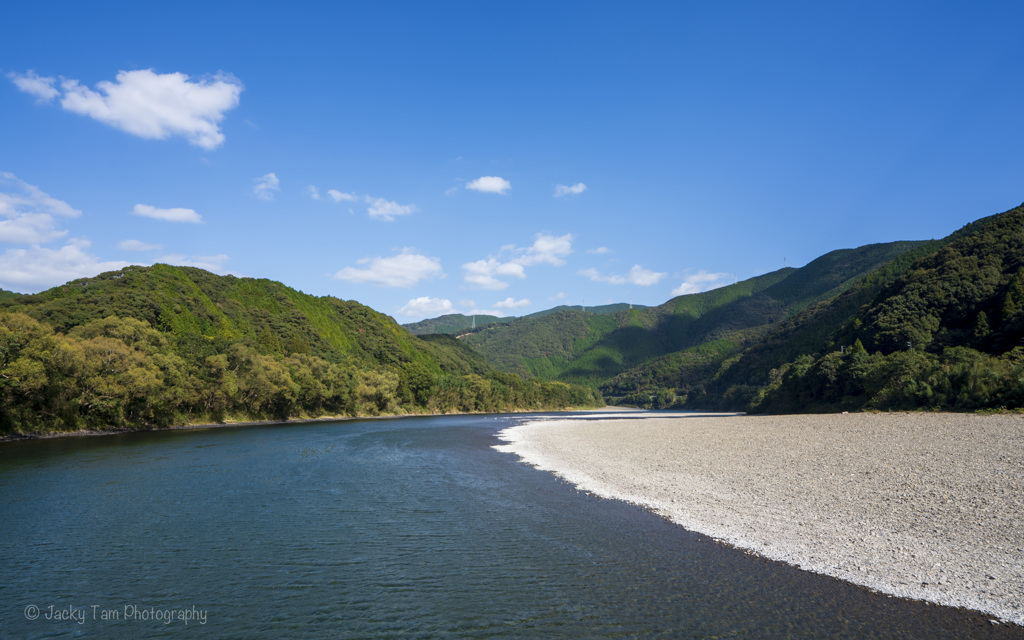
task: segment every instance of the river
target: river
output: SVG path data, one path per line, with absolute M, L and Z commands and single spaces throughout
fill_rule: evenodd
M 687 531 L 637 507 L 580 493 L 567 483 L 493 449 L 496 433 L 524 416 L 454 416 L 171 431 L 0 443 L 0 638 L 170 638 L 194 635 L 246 638 L 958 638 L 1022 637 L 1021 628 L 993 624 L 979 614 L 897 599 L 749 555 Z

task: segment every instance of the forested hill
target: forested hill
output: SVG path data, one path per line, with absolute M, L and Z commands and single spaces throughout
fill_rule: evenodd
M 474 328 L 481 328 L 490 324 L 507 322 L 514 319 L 488 315 L 481 315 L 469 316 L 461 314 L 447 314 L 441 316 L 403 325 L 407 329 L 414 335 L 423 335 L 438 334 L 457 335 Z
M 448 314 L 442 316 L 404 325 L 413 335 L 446 334 L 460 334 L 482 328 L 492 324 L 503 324 L 518 319 L 515 317 L 501 317 L 486 315 L 478 315 L 468 316 L 461 314 Z M 612 314 L 635 307 L 629 303 L 617 303 L 590 307 L 573 307 L 562 305 L 521 317 L 526 318 L 538 318 L 569 310 L 579 310 L 590 314 L 605 315 Z M 647 308 L 642 305 L 635 305 L 637 309 Z
M 511 371 L 595 386 L 605 385 L 614 396 L 647 391 L 636 385 L 622 389 L 606 386 L 613 377 L 671 354 L 688 351 L 688 362 L 708 363 L 738 352 L 774 324 L 820 300 L 832 296 L 885 263 L 920 246 L 921 242 L 899 242 L 833 251 L 799 269 L 787 268 L 703 293 L 680 296 L 656 307 L 624 310 L 608 315 L 587 314 L 577 309 L 485 327 L 462 337 L 465 342 L 485 355 L 494 365 Z
M 528 380 L 496 371 L 477 354 L 450 338 L 418 339 L 388 317 L 356 302 L 310 296 L 273 281 L 219 276 L 194 268 L 157 265 L 150 267 L 132 267 L 79 280 L 33 295 L 8 296 L 0 299 L 0 433 L 115 427 L 143 427 L 233 419 L 308 417 L 323 415 L 370 415 L 413 412 L 492 411 L 602 405 L 599 394 L 566 384 Z
M 632 403 L 769 412 L 802 412 L 871 409 L 918 409 L 970 410 L 1024 407 L 1024 205 L 971 223 L 945 239 L 922 245 L 873 272 L 838 295 L 814 305 L 774 326 L 757 341 L 731 354 L 702 354 L 695 349 L 675 354 L 622 374 L 604 387 L 605 393 L 624 395 Z

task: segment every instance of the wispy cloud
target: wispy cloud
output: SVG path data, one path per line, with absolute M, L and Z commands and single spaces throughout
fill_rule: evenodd
M 194 210 L 186 208 L 173 208 L 165 209 L 143 204 L 136 204 L 132 212 L 133 214 L 138 216 L 173 222 L 200 224 L 202 220 L 201 216 Z
M 600 282 L 617 285 L 626 284 L 631 284 L 639 286 L 653 286 L 669 274 L 661 272 L 656 272 L 643 268 L 639 265 L 634 265 L 626 275 L 602 275 L 598 270 L 591 268 L 579 271 L 578 274 L 586 277 L 595 282 Z
M 270 201 L 274 199 L 275 193 L 280 191 L 280 182 L 274 171 L 254 179 L 255 184 L 253 192 L 256 197 L 263 200 Z
M 489 258 L 468 263 L 461 265 L 464 272 L 464 282 L 483 289 L 498 290 L 508 287 L 509 283 L 498 278 L 505 277 L 525 278 L 525 271 L 522 265 L 514 262 L 501 262 L 494 258 Z
M 59 97 L 62 109 L 87 116 L 133 135 L 146 139 L 166 139 L 172 136 L 183 136 L 192 144 L 211 151 L 223 144 L 225 137 L 219 126 L 226 112 L 236 107 L 244 87 L 236 77 L 222 72 L 193 82 L 188 75 L 181 73 L 158 74 L 151 69 L 128 71 L 119 71 L 114 82 L 100 81 L 94 90 L 80 84 L 78 80 L 61 78 L 59 91 L 54 78 L 37 76 L 32 70 L 25 74 L 12 73 L 7 75 L 19 89 L 42 100 L 49 101 Z
M 312 185 L 307 185 L 305 192 L 310 198 L 314 200 L 320 200 L 321 198 L 320 194 L 316 186 Z
M 703 292 L 724 286 L 730 284 L 734 278 L 733 274 L 725 273 L 711 273 L 704 270 L 701 270 L 696 273 L 691 275 L 685 276 L 682 283 L 671 292 L 673 296 L 684 295 Z
M 81 216 L 81 212 L 63 201 L 52 197 L 35 186 L 21 180 L 11 173 L 0 171 L 0 242 L 18 244 L 40 244 L 61 238 L 67 235 L 67 230 L 59 229 L 56 217 L 73 218 Z
M 560 266 L 565 264 L 565 259 L 572 251 L 573 234 L 567 234 L 560 236 L 538 234 L 533 245 L 526 249 L 524 254 L 515 260 L 519 263 L 528 266 L 545 263 L 554 266 Z
M 448 299 L 429 297 L 425 296 L 412 299 L 405 305 L 398 310 L 398 313 L 407 317 L 432 317 L 454 313 L 452 302 Z
M 103 272 L 121 269 L 130 263 L 119 261 L 104 261 L 86 251 L 91 246 L 88 241 L 81 239 L 73 239 L 60 249 L 52 249 L 36 246 L 26 249 L 11 249 L 0 255 L 0 288 L 22 292 L 34 292 L 59 285 L 78 278 L 91 277 Z
M 532 246 L 520 249 L 514 245 L 506 245 L 501 248 L 501 254 L 512 254 L 507 260 L 493 257 L 463 264 L 464 280 L 467 284 L 483 289 L 498 290 L 506 288 L 509 284 L 503 277 L 526 278 L 525 267 L 541 264 L 560 266 L 565 264 L 565 259 L 572 251 L 572 234 L 557 236 L 538 233 Z
M 524 307 L 528 307 L 533 303 L 528 299 L 515 300 L 512 296 L 505 299 L 494 303 L 493 305 L 495 308 L 502 309 L 515 310 Z
M 396 202 L 387 200 L 383 198 L 370 198 L 368 195 L 365 200 L 369 204 L 368 213 L 371 218 L 378 219 L 385 221 L 393 221 L 396 216 L 413 214 L 418 209 L 413 205 L 401 205 Z
M 412 249 L 406 248 L 398 255 L 386 258 L 382 257 L 360 259 L 357 264 L 366 266 L 361 268 L 347 267 L 334 274 L 334 278 L 355 283 L 366 283 L 389 287 L 410 287 L 425 279 L 441 276 L 443 272 L 439 259 L 414 253 Z
M 359 199 L 355 194 L 345 193 L 333 189 L 329 189 L 327 193 L 335 202 L 350 201 L 355 201 Z
M 581 182 L 571 186 L 568 186 L 560 184 L 555 187 L 554 197 L 563 197 L 573 195 L 578 195 L 584 192 L 587 188 L 585 184 Z
M 367 214 L 374 219 L 388 222 L 394 221 L 397 216 L 410 215 L 419 211 L 415 204 L 404 205 L 384 198 L 367 195 L 359 196 L 354 193 L 341 192 L 335 189 L 328 189 L 327 194 L 335 203 L 364 201 L 367 205 Z M 309 189 L 316 189 L 312 185 Z
M 123 250 L 130 251 L 146 252 L 151 251 L 158 251 L 163 247 L 158 244 L 150 244 L 134 239 L 127 239 L 118 243 L 118 248 Z
M 36 74 L 34 70 L 29 70 L 26 74 L 8 73 L 7 75 L 17 87 L 20 91 L 36 96 L 38 102 L 47 102 L 61 94 L 54 86 L 56 79 L 52 77 L 41 77 Z
M 466 188 L 472 190 L 488 193 L 505 194 L 511 189 L 511 185 L 509 181 L 497 176 L 483 176 L 467 183 Z
M 587 253 L 591 254 L 602 255 L 611 253 L 610 249 L 606 247 L 600 247 L 593 249 L 587 249 Z

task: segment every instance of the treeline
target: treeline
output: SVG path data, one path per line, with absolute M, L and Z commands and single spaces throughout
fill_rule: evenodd
M 589 390 L 560 383 L 529 380 L 493 371 L 484 374 L 440 372 L 412 360 L 398 366 L 363 369 L 344 363 L 332 363 L 306 352 L 275 356 L 262 354 L 244 343 L 208 340 L 205 351 L 196 348 L 195 340 L 176 339 L 137 319 L 112 316 L 75 327 L 65 335 L 23 313 L 0 313 L 0 432 L 10 434 L 84 429 L 165 427 L 177 424 L 219 422 L 229 419 L 281 419 L 330 415 L 356 416 L 432 412 L 483 412 L 601 406 L 600 396 Z
M 1024 347 L 1017 347 L 999 356 L 990 355 L 967 347 L 948 347 L 938 354 L 909 350 L 884 355 L 880 353 L 868 354 L 858 341 L 849 352 L 831 352 L 817 358 L 805 355 L 770 373 L 772 380 L 766 388 L 733 388 L 732 402 L 745 404 L 748 410 L 756 412 L 816 412 L 842 410 L 910 410 L 915 409 L 965 411 L 999 408 L 1024 408 Z
M 782 413 L 872 409 L 877 410 L 932 409 L 936 410 L 1024 409 L 1024 206 L 971 223 L 945 239 L 917 246 L 832 297 L 817 302 L 756 334 L 732 334 L 734 348 L 719 340 L 720 349 L 687 350 L 621 375 L 601 388 L 610 401 L 644 406 Z
M 693 390 L 702 395 L 715 369 L 708 370 L 707 363 L 748 347 L 773 326 L 804 309 L 845 290 L 876 268 L 925 244 L 920 242 L 896 242 L 832 251 L 799 269 L 787 268 L 709 291 L 679 296 L 656 307 L 631 309 L 624 305 L 609 305 L 605 316 L 574 309 L 519 318 L 499 325 L 492 325 L 466 336 L 464 340 L 500 369 L 599 388 L 606 397 L 629 397 L 629 403 L 658 402 L 650 398 L 690 395 Z

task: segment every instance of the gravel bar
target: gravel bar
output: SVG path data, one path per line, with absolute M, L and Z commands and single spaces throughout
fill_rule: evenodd
M 646 506 L 684 527 L 766 557 L 893 595 L 981 611 L 1024 626 L 1024 417 L 1016 415 L 889 413 L 765 416 L 650 412 L 611 412 L 582 417 L 540 419 L 504 430 L 498 436 L 509 444 L 496 446 L 541 469 L 551 471 L 585 491 Z

